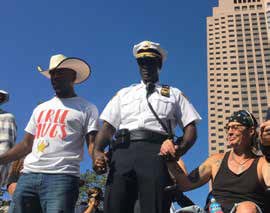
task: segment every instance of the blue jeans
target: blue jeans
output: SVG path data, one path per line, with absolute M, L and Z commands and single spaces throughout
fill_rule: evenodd
M 47 213 L 73 213 L 76 202 L 78 197 L 79 191 L 79 179 L 78 177 L 62 174 L 52 174 L 32 173 L 27 174 L 22 174 L 19 179 L 16 188 L 13 198 L 15 204 L 14 213 L 36 213 L 40 212 Z
M 11 200 L 11 202 L 9 206 L 8 213 L 14 213 L 14 208 L 15 206 L 13 200 Z

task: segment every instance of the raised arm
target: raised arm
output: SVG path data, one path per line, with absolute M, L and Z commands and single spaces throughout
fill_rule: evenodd
M 0 165 L 2 164 L 6 164 L 16 160 L 20 159 L 24 157 L 31 152 L 34 139 L 34 137 L 32 134 L 28 133 L 26 133 L 22 141 L 14 146 L 14 147 L 2 155 L 0 157 Z
M 187 169 L 183 160 L 180 158 L 177 162 L 178 164 L 181 168 L 185 175 L 188 175 Z
M 168 168 L 171 175 L 173 175 L 181 191 L 188 191 L 199 187 L 207 183 L 212 177 L 212 168 L 215 162 L 216 161 L 214 157 L 209 157 L 205 162 L 195 169 L 188 175 L 185 174 L 185 170 L 184 172 L 181 167 L 181 163 L 179 167 L 178 163 L 174 162 L 168 162 Z

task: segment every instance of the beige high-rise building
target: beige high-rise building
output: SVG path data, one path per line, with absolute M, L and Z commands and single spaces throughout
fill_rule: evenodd
M 207 33 L 208 67 L 208 103 L 209 155 L 219 152 L 225 152 L 227 148 L 224 128 L 227 118 L 235 111 L 241 109 L 247 109 L 253 113 L 260 123 L 264 119 L 267 109 L 270 104 L 270 8 L 270 0 L 219 0 L 218 7 L 213 7 L 213 16 L 207 18 Z

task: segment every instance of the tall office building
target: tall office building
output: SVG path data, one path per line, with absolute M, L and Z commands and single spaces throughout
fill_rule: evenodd
M 228 149 L 225 136 L 224 128 L 228 117 L 235 111 L 241 109 L 247 109 L 253 113 L 260 123 L 264 119 L 267 108 L 270 104 L 270 8 L 270 0 L 219 0 L 219 6 L 213 8 L 213 16 L 207 18 L 207 39 L 208 61 L 208 102 L 209 154 L 213 154 L 219 152 L 224 152 Z

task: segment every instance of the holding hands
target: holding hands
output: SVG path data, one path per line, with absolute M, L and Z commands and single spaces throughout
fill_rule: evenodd
M 108 156 L 107 158 L 106 153 L 96 150 L 95 150 L 93 154 L 93 170 L 99 175 L 106 173 L 107 172 Z
M 172 139 L 169 139 L 165 140 L 161 146 L 159 155 L 163 156 L 167 159 L 165 160 L 178 160 L 180 156 L 179 153 L 179 146 L 174 144 L 173 140 Z

